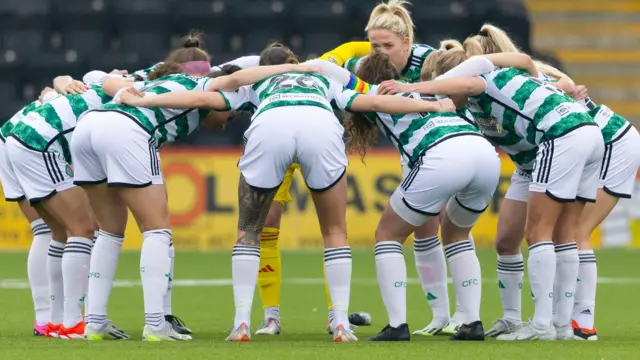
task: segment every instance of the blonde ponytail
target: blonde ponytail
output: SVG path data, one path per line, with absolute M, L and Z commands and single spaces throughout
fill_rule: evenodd
M 566 77 L 568 78 L 568 76 L 559 70 L 552 66 L 548 64 L 538 60 L 533 60 L 534 64 L 537 70 L 542 73 L 550 76 L 558 80 L 561 78 Z
M 448 51 L 449 50 L 462 50 L 464 49 L 462 44 L 458 41 L 454 39 L 447 39 L 449 40 L 445 40 L 441 41 L 440 46 L 440 50 Z
M 421 81 L 428 81 L 432 80 L 436 77 L 435 74 L 435 70 L 437 66 L 438 61 L 440 57 L 446 50 L 442 49 L 445 46 L 441 43 L 441 50 L 432 51 L 427 57 L 423 63 L 420 76 Z
M 482 55 L 484 54 L 482 45 L 476 40 L 473 38 L 467 38 L 462 45 L 462 49 L 465 53 L 467 57 L 468 58 L 472 56 L 478 55 Z
M 506 52 L 511 53 L 521 53 L 520 49 L 515 44 L 505 31 L 491 24 L 484 24 L 481 29 L 478 36 L 474 37 L 481 43 L 486 54 Z
M 385 29 L 390 31 L 403 38 L 408 38 L 410 44 L 413 44 L 414 38 L 414 24 L 409 11 L 406 9 L 406 5 L 410 5 L 410 2 L 403 0 L 388 0 L 388 3 L 381 3 L 376 6 L 371 13 L 367 26 L 365 27 L 365 31 L 380 29 Z

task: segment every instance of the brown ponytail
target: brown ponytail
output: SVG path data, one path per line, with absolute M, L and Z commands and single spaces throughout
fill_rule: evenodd
M 299 61 L 295 54 L 289 48 L 279 42 L 275 42 L 270 44 L 261 52 L 260 57 L 259 66 L 268 65 L 295 64 L 299 63 Z
M 363 162 L 366 155 L 367 148 L 376 143 L 378 136 L 378 131 L 376 125 L 362 113 L 347 113 L 344 120 L 344 126 L 347 133 L 347 139 L 346 143 L 348 148 L 357 151 Z M 396 80 L 400 78 L 400 74 L 387 55 L 379 53 L 374 53 L 364 59 L 357 72 L 357 76 L 366 82 L 376 84 L 386 80 Z
M 202 33 L 193 31 L 183 38 L 183 47 L 172 51 L 164 61 L 164 62 L 155 68 L 148 76 L 148 80 L 153 80 L 166 75 L 173 74 L 182 73 L 183 71 L 180 66 L 180 64 L 192 61 L 210 61 L 210 57 L 208 53 L 200 48 L 203 46 Z

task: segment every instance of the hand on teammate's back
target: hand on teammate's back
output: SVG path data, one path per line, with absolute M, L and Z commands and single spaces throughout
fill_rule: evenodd
M 141 99 L 145 95 L 134 88 L 132 87 L 124 91 L 117 97 L 116 102 L 120 105 L 126 105 L 135 106 L 138 104 L 137 100 Z
M 378 88 L 378 94 L 380 95 L 391 94 L 395 94 L 401 92 L 406 92 L 407 90 L 406 88 L 407 84 L 399 82 L 395 80 L 386 80 L 381 83 Z
M 436 112 L 454 112 L 456 111 L 456 107 L 454 103 L 451 99 L 447 98 L 446 99 L 442 99 L 438 100 L 439 105 L 440 103 L 440 109 Z
M 38 98 L 39 101 L 42 102 L 43 102 L 46 94 L 52 91 L 56 92 L 54 91 L 56 90 L 50 87 L 45 87 L 41 92 Z
M 81 94 L 85 92 L 89 89 L 89 86 L 84 83 L 78 80 L 74 80 L 63 90 L 62 94 L 64 95 L 73 94 Z
M 302 72 L 306 72 L 322 74 L 323 73 L 323 69 L 321 67 L 317 66 L 308 65 L 302 64 L 298 64 L 299 65 L 296 65 L 297 69 L 296 71 Z
M 588 96 L 588 90 L 586 86 L 582 85 L 577 85 L 572 93 L 568 93 L 573 99 L 577 101 L 581 101 L 587 98 Z

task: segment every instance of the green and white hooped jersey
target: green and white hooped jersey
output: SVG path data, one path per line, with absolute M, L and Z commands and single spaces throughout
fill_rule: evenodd
M 450 138 L 463 135 L 471 135 L 482 136 L 477 127 L 466 118 L 471 118 L 471 114 L 466 110 L 461 110 L 460 113 L 411 113 L 399 115 L 392 115 L 384 113 L 366 113 L 367 118 L 376 124 L 381 131 L 393 144 L 400 152 L 404 162 L 412 168 L 425 151 Z M 421 99 L 427 101 L 438 101 L 435 97 L 413 93 L 400 93 L 396 95 L 414 99 Z M 374 87 L 370 93 L 374 95 L 377 89 Z
M 495 117 L 486 115 L 478 106 L 470 103 L 468 108 L 471 113 L 471 117 L 487 140 L 494 146 L 500 148 L 507 153 L 518 168 L 527 172 L 533 171 L 535 161 L 538 148 L 537 145 L 529 143 L 526 139 L 504 129 Z
M 411 48 L 411 52 L 406 66 L 401 72 L 401 80 L 412 83 L 419 82 L 420 78 L 421 69 L 428 55 L 436 49 L 428 45 L 420 44 L 414 44 Z M 351 73 L 355 74 L 359 68 L 362 62 L 367 56 L 358 57 L 349 59 L 345 62 L 343 67 L 350 71 Z
M 165 144 L 185 137 L 194 131 L 202 120 L 209 114 L 210 109 L 179 109 L 135 107 L 126 105 L 119 105 L 114 102 L 110 102 L 100 107 L 97 111 L 115 111 L 128 117 L 141 126 L 155 141 L 155 146 L 158 148 Z M 135 82 L 134 87 L 150 96 L 171 92 L 194 91 L 206 91 L 208 83 L 212 79 L 208 77 L 195 77 L 184 74 L 172 74 L 147 82 Z
M 148 81 L 148 75 L 159 66 L 163 64 L 165 62 L 160 62 L 155 64 L 150 67 L 142 69 L 135 71 L 132 75 L 141 79 L 144 81 Z
M 9 135 L 11 131 L 16 124 L 23 119 L 26 114 L 34 110 L 43 104 L 38 100 L 36 100 L 21 109 L 0 127 L 0 139 L 2 142 L 6 142 L 6 139 Z
M 352 102 L 360 93 L 350 90 L 327 77 L 318 74 L 298 72 L 289 72 L 269 77 L 251 86 L 244 86 L 234 92 L 220 92 L 225 99 L 230 110 L 245 110 L 254 112 L 253 119 L 269 109 L 286 106 L 310 106 L 319 107 L 331 112 L 336 108 L 343 110 L 348 110 Z
M 524 71 L 511 68 L 499 68 L 491 72 L 480 76 L 486 83 L 486 89 L 482 94 L 470 97 L 469 101 L 479 112 L 482 117 L 496 120 L 496 128 L 526 140 L 529 144 L 538 145 L 544 141 L 557 138 L 580 126 L 596 124 L 583 107 L 562 91 L 537 79 L 530 76 Z M 507 141 L 512 145 L 516 138 Z
M 601 130 L 606 145 L 607 144 L 613 142 L 626 132 L 629 127 L 632 126 L 625 118 L 614 112 L 605 105 L 596 105 L 591 98 L 587 98 L 579 102 L 582 105 L 587 109 L 589 114 L 595 121 Z M 545 81 L 552 82 L 556 82 L 557 80 L 545 74 L 541 73 L 540 78 Z
M 593 118 L 600 128 L 605 144 L 613 142 L 619 138 L 625 133 L 627 132 L 628 128 L 632 126 L 625 118 L 617 114 L 604 105 L 599 105 L 589 111 L 589 113 Z
M 58 143 L 67 162 L 71 163 L 69 143 L 71 135 L 81 115 L 88 110 L 95 109 L 113 99 L 102 90 L 101 85 L 91 85 L 91 89 L 81 94 L 61 95 L 25 114 L 23 118 L 11 129 L 10 136 L 15 138 L 27 148 L 37 151 L 47 151 L 54 142 Z

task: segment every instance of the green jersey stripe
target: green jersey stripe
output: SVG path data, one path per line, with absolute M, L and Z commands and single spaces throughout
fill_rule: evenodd
M 445 139 L 449 137 L 464 135 L 480 135 L 475 127 L 470 124 L 465 125 L 451 126 L 446 126 L 435 128 L 430 132 L 428 137 L 425 136 L 413 150 L 411 158 L 412 159 L 411 163 L 415 163 L 419 156 L 430 148 L 441 142 Z M 429 138 L 433 138 L 438 139 L 435 141 Z
M 505 71 L 501 72 L 494 77 L 493 82 L 498 90 L 502 90 L 506 85 L 518 75 L 522 75 L 524 72 L 520 70 L 514 68 L 510 68 Z
M 83 97 L 77 96 L 71 96 L 68 98 L 71 109 L 73 113 L 76 118 L 79 118 L 81 114 L 88 110 L 88 105 L 84 99 L 81 98 Z
M 541 86 L 538 83 L 531 81 L 526 82 L 520 87 L 518 89 L 512 98 L 512 99 L 517 105 L 520 110 L 523 110 L 527 101 L 528 101 L 535 90 Z
M 562 120 L 554 125 L 544 134 L 547 139 L 553 139 L 561 136 L 574 129 L 583 125 L 591 125 L 598 126 L 587 113 L 570 113 L 569 115 L 562 117 Z
M 438 118 L 460 118 L 456 113 L 431 113 L 426 116 L 413 120 L 406 129 L 399 134 L 398 139 L 401 143 L 408 143 L 411 138 L 416 131 L 426 125 L 431 119 Z M 397 125 L 397 118 L 391 117 L 394 118 L 394 125 Z
M 48 144 L 48 140 L 38 133 L 38 131 L 32 127 L 22 122 L 18 122 L 14 127 L 12 132 L 10 136 L 14 136 L 16 137 L 33 150 L 41 151 L 45 149 Z M 14 135 L 19 133 L 20 136 Z
M 259 109 L 259 110 L 254 116 L 254 118 L 258 116 L 268 110 L 279 107 L 288 106 L 312 106 L 321 108 L 331 112 L 333 111 L 331 108 L 319 102 L 311 100 L 284 100 L 282 101 L 274 101 Z
M 536 158 L 537 154 L 537 148 L 529 150 L 523 151 L 518 152 L 514 154 L 509 154 L 509 155 L 513 162 L 517 165 L 525 165 L 529 164 L 532 169 L 532 164 Z
M 126 105 L 119 105 L 114 103 L 104 104 L 101 109 L 106 110 L 110 110 L 121 111 L 132 115 L 142 126 L 145 129 L 150 133 L 154 126 L 146 115 L 141 111 L 138 108 Z

